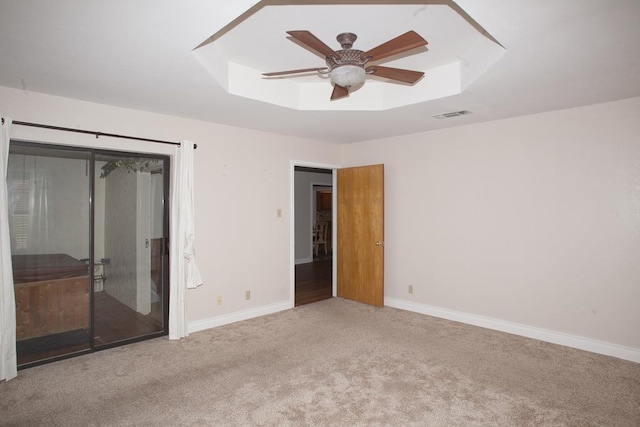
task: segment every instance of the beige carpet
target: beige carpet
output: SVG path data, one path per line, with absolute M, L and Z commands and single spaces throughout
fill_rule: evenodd
M 21 371 L 17 379 L 0 384 L 0 424 L 26 426 L 169 426 L 247 425 L 282 426 L 320 425 L 507 426 L 640 426 L 640 365 L 634 363 L 390 308 L 375 308 L 335 298 L 280 313 L 197 333 L 181 341 L 158 339 Z

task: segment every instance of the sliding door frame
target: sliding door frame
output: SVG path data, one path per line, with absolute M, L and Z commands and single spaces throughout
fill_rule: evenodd
M 168 335 L 169 331 L 169 294 L 170 262 L 169 257 L 170 195 L 171 156 L 167 154 L 129 151 L 70 145 L 46 143 L 22 139 L 11 139 L 9 147 L 16 146 L 49 149 L 63 151 L 89 153 L 88 167 L 89 181 L 89 302 L 89 335 L 89 348 L 18 365 L 19 370 L 31 367 L 107 349 Z M 162 266 L 162 330 L 160 331 L 104 344 L 96 345 L 95 340 L 95 300 L 94 296 L 95 272 L 95 194 L 96 154 L 155 159 L 162 161 L 163 167 L 163 211 Z

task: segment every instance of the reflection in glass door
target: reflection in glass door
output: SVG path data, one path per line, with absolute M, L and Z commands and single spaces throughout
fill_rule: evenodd
M 168 233 L 168 216 L 165 202 L 168 192 L 168 160 L 166 156 L 138 155 L 11 141 L 7 175 L 12 256 L 16 299 L 17 341 L 18 365 L 24 367 L 65 356 L 166 334 L 168 323 L 168 258 L 166 244 Z
M 101 346 L 158 333 L 166 330 L 165 313 L 165 283 L 164 267 L 165 217 L 164 213 L 165 187 L 165 163 L 161 158 L 135 157 L 109 153 L 96 155 L 95 186 L 96 223 L 104 224 L 104 230 L 96 229 L 94 260 L 99 261 L 95 264 L 100 273 L 96 278 L 96 290 L 94 294 L 94 336 L 96 345 Z

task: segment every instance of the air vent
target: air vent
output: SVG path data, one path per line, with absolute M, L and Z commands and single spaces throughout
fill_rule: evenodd
M 463 110 L 459 111 L 451 112 L 436 115 L 432 117 L 439 119 L 443 119 L 461 116 L 464 115 L 471 114 L 471 112 L 467 110 Z

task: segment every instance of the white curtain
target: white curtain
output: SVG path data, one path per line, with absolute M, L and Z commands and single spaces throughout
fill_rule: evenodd
M 9 133 L 12 120 L 6 117 L 1 119 L 0 150 L 0 258 L 0 271 L 1 275 L 0 290 L 0 380 L 9 380 L 17 376 L 16 341 L 16 321 L 14 288 L 12 267 L 9 222 L 6 176 L 9 150 Z
M 196 263 L 194 248 L 194 198 L 193 175 L 194 143 L 185 140 L 175 151 L 173 172 L 172 177 L 170 239 L 170 270 L 169 339 L 178 339 L 188 335 L 186 310 L 186 288 L 196 288 L 202 284 L 202 278 Z
M 13 232 L 11 244 L 13 254 L 56 253 L 58 246 L 55 239 L 51 239 L 50 225 L 54 226 L 57 222 L 55 216 L 55 210 L 50 210 L 49 206 L 52 193 L 50 171 L 38 166 L 38 157 L 33 155 L 15 155 L 7 173 L 7 184 L 13 196 L 8 202 L 8 211 L 12 213 L 10 227 Z M 15 215 L 16 211 L 22 215 Z

